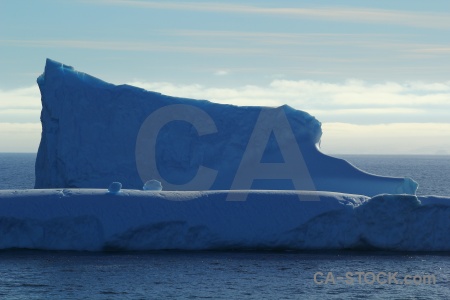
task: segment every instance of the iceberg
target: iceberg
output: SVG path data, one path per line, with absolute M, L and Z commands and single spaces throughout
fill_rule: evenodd
M 0 190 L 0 249 L 20 248 L 50 250 L 72 250 L 95 251 L 118 250 L 161 250 L 262 249 L 266 250 L 281 249 L 296 250 L 319 249 L 379 249 L 399 251 L 450 251 L 450 240 L 447 235 L 450 230 L 450 198 L 432 196 L 396 195 L 385 194 L 372 197 L 331 192 L 294 191 L 143 191 L 122 189 L 120 193 L 111 193 L 104 189 L 37 189 L 33 190 Z M 230 193 L 247 195 L 246 201 L 226 201 Z M 317 198 L 321 201 L 308 201 Z
M 242 107 L 213 103 L 209 101 L 172 97 L 126 85 L 113 85 L 52 60 L 47 60 L 45 72 L 37 79 L 42 97 L 42 134 L 36 162 L 36 181 L 34 190 L 0 190 L 0 249 L 79 250 L 84 251 L 131 250 L 281 249 L 292 250 L 323 249 L 378 249 L 404 251 L 450 251 L 450 197 L 416 196 L 417 183 L 411 179 L 376 176 L 357 169 L 346 161 L 323 154 L 318 147 L 322 133 L 321 123 L 308 113 L 288 107 Z
M 346 161 L 323 154 L 318 148 L 322 132 L 320 122 L 306 112 L 294 109 L 286 105 L 277 108 L 254 106 L 243 107 L 213 103 L 209 101 L 172 97 L 126 85 L 114 85 L 78 71 L 71 67 L 48 59 L 43 74 L 37 79 L 42 97 L 42 134 L 36 161 L 36 174 L 35 189 L 73 188 L 103 188 L 113 182 L 122 182 L 124 189 L 141 189 L 146 181 L 159 180 L 166 191 L 237 190 L 297 190 L 326 191 L 373 196 L 383 193 L 396 194 L 415 194 L 418 184 L 411 179 L 383 177 L 366 173 L 356 168 Z M 245 193 L 230 194 L 234 200 L 245 200 Z

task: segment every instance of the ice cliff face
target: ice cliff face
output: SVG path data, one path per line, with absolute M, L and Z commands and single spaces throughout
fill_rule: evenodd
M 45 71 L 38 79 L 42 97 L 42 109 L 41 118 L 43 130 L 36 163 L 36 179 L 35 188 L 104 188 L 114 181 L 121 182 L 126 189 L 141 189 L 145 181 L 152 179 L 160 181 L 165 190 L 206 190 L 293 189 L 333 191 L 371 196 L 382 193 L 415 193 L 418 184 L 409 179 L 380 177 L 362 172 L 343 160 L 324 155 L 316 148 L 322 134 L 320 122 L 307 113 L 284 105 L 278 108 L 256 107 L 242 107 L 218 104 L 207 101 L 172 97 L 126 85 L 112 85 L 55 61 L 47 60 Z

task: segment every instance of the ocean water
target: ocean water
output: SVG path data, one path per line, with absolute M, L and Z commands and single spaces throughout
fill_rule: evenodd
M 208 299 L 450 299 L 450 257 L 445 255 L 366 252 L 335 252 L 329 253 L 291 252 L 179 252 L 111 253 L 50 252 L 22 251 L 0 252 L 0 299 Z M 427 274 L 436 276 L 435 284 L 421 283 L 402 279 L 407 275 L 422 277 Z M 381 285 L 377 281 L 372 284 L 372 273 L 377 275 L 382 273 L 397 273 L 391 283 L 382 283 L 388 280 L 387 276 L 380 276 Z M 360 284 L 357 275 L 352 276 L 353 284 L 337 279 L 349 272 L 363 272 Z M 330 280 L 325 284 L 326 277 L 330 271 L 335 279 L 334 284 Z M 316 276 L 316 283 L 313 276 L 320 271 L 325 276 Z
M 35 178 L 34 171 L 36 155 L 35 153 L 0 153 L 0 189 L 29 189 L 34 187 L 34 182 Z
M 450 299 L 450 253 L 411 253 L 368 251 L 305 251 L 279 251 L 275 252 L 231 251 L 224 252 L 216 251 L 194 252 L 165 251 L 149 252 L 106 252 L 102 253 L 17 250 L 0 251 L 0 299 L 303 299 Z M 409 176 L 420 183 L 418 194 L 450 195 L 450 156 L 375 156 L 341 155 L 359 168 L 372 173 L 389 176 Z M 0 189 L 15 189 L 32 188 L 34 183 L 34 166 L 35 154 L 0 154 Z
M 435 156 L 433 155 L 409 155 L 405 156 L 395 155 L 338 155 L 338 157 L 345 159 L 360 169 L 377 175 L 399 177 L 410 177 L 420 184 L 417 192 L 418 195 L 431 195 L 450 196 L 450 155 Z

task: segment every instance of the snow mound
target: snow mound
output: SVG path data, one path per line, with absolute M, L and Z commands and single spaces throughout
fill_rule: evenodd
M 161 182 L 160 182 L 156 180 L 150 180 L 146 182 L 143 187 L 143 190 L 160 191 L 162 190 L 162 187 Z
M 0 190 L 0 249 L 19 248 L 57 250 L 87 250 L 92 251 L 115 250 L 149 250 L 172 249 L 188 250 L 225 249 L 355 249 L 368 248 L 409 251 L 450 251 L 450 198 L 440 197 L 419 197 L 408 195 L 380 195 L 370 198 L 366 196 L 325 192 L 287 191 L 213 191 L 193 192 L 165 191 L 149 193 L 145 191 L 125 190 L 118 194 L 111 194 L 105 189 L 62 189 L 56 190 Z M 249 195 L 246 201 L 227 201 L 229 193 Z M 310 200 L 318 197 L 319 201 Z
M 108 190 L 109 192 L 114 194 L 119 193 L 122 187 L 122 184 L 119 182 L 112 182 L 109 187 Z
M 52 60 L 47 60 L 44 73 L 37 79 L 42 97 L 41 121 L 43 130 L 36 162 L 36 177 L 35 188 L 104 188 L 114 181 L 120 181 L 126 189 L 141 189 L 144 183 L 151 179 L 159 180 L 166 190 L 308 190 L 331 191 L 372 196 L 382 193 L 397 194 L 401 193 L 414 194 L 418 185 L 410 178 L 391 178 L 372 175 L 361 171 L 345 161 L 325 155 L 319 151 L 317 145 L 321 137 L 321 123 L 308 113 L 294 109 L 286 105 L 277 108 L 261 107 L 242 107 L 218 104 L 207 101 L 172 97 L 126 85 L 113 85 Z M 245 194 L 232 194 L 242 200 L 246 198 Z

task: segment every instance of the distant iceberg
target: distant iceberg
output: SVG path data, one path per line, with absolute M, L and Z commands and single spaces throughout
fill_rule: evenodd
M 36 177 L 35 188 L 102 188 L 115 181 L 121 182 L 126 189 L 141 189 L 144 183 L 151 179 L 160 181 L 165 190 L 296 190 L 329 191 L 373 196 L 382 193 L 401 194 L 415 194 L 418 184 L 408 178 L 393 178 L 377 176 L 363 172 L 345 161 L 325 155 L 317 149 L 322 134 L 321 123 L 308 113 L 285 106 L 275 108 L 263 107 L 242 107 L 218 104 L 207 101 L 172 97 L 126 85 L 113 85 L 52 60 L 47 60 L 44 73 L 38 79 L 42 97 L 42 135 L 36 162 Z

